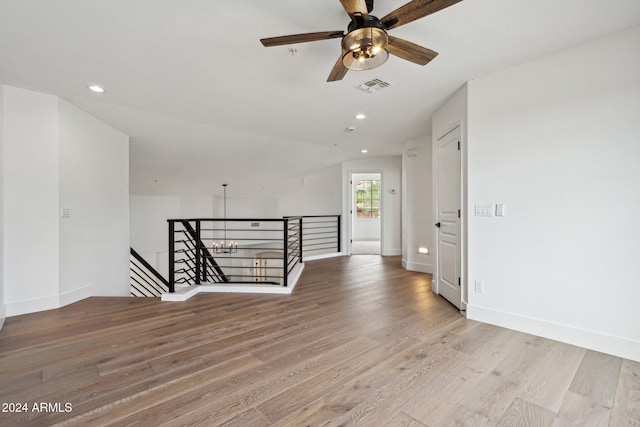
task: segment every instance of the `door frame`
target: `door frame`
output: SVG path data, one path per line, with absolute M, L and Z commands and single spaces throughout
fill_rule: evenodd
M 355 214 L 355 201 L 353 197 L 354 187 L 353 176 L 360 174 L 379 174 L 380 178 L 380 255 L 383 256 L 384 248 L 384 196 L 384 171 L 377 169 L 367 169 L 361 170 L 349 170 L 347 174 L 348 202 L 347 206 L 348 206 L 347 212 L 349 212 L 347 224 L 347 229 L 345 245 L 346 251 L 346 255 L 352 256 L 353 223 Z
M 460 267 L 460 280 L 461 304 L 460 311 L 464 313 L 466 310 L 468 299 L 467 258 L 467 194 L 467 155 L 466 132 L 461 121 L 457 121 L 438 135 L 433 135 L 432 154 L 432 159 L 433 177 L 432 182 L 433 198 L 432 217 L 434 221 L 431 225 L 434 229 L 434 270 L 432 284 L 432 289 L 434 293 L 439 294 L 439 283 L 438 283 L 440 259 L 439 248 L 439 230 L 434 226 L 438 221 L 439 204 L 438 181 L 440 172 L 439 168 L 438 141 L 455 131 L 459 131 L 460 149 L 460 175 L 459 179 L 460 187 L 460 222 L 458 254 Z

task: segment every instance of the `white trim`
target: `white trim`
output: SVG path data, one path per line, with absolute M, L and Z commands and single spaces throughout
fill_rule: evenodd
M 0 312 L 0 318 L 9 317 L 43 311 L 60 308 L 72 303 L 82 300 L 91 296 L 92 292 L 92 286 L 88 286 L 66 292 L 63 294 L 14 302 L 7 303 Z
M 62 307 L 69 304 L 76 302 L 89 297 L 92 295 L 92 286 L 87 286 L 82 288 L 81 288 L 70 291 L 64 293 L 59 296 L 59 306 Z
M 0 306 L 0 330 L 1 330 L 4 324 L 6 317 L 6 306 L 3 304 L 4 305 Z
M 403 266 L 406 270 L 411 271 L 426 273 L 433 274 L 433 265 L 431 264 L 422 263 L 414 262 L 407 262 L 403 259 Z
M 284 286 L 264 285 L 251 285 L 241 284 L 235 285 L 231 284 L 227 285 L 222 285 L 217 283 L 215 284 L 204 284 L 200 286 L 199 293 L 247 293 L 270 294 L 291 294 L 293 289 L 289 286 L 285 287 Z
M 467 305 L 467 318 L 550 339 L 578 346 L 640 362 L 640 340 L 630 340 L 626 338 L 609 335 L 568 325 L 525 316 L 519 314 L 501 311 L 475 305 Z
M 56 295 L 13 302 L 6 303 L 6 315 L 10 317 L 19 315 L 60 308 L 59 303 L 59 296 Z
M 290 275 L 289 283 L 288 287 L 271 285 L 247 284 L 232 284 L 206 283 L 199 285 L 192 285 L 179 291 L 172 293 L 166 293 L 161 295 L 161 301 L 185 301 L 199 293 L 248 293 L 271 294 L 279 294 L 288 295 L 292 293 L 301 275 L 305 265 L 303 263 L 296 266 Z
M 179 302 L 187 300 L 198 293 L 199 293 L 201 285 L 192 285 L 186 288 L 182 288 L 172 293 L 165 293 L 161 295 L 161 301 L 166 301 Z
M 303 256 L 303 261 L 305 262 L 307 261 L 311 261 L 323 259 L 344 256 L 345 254 L 341 252 L 335 252 L 331 253 L 321 254 L 309 256 Z
M 384 251 L 381 252 L 381 255 L 384 256 L 401 256 L 402 254 L 402 249 L 396 248 L 395 249 L 391 249 Z
M 353 181 L 353 175 L 364 174 L 380 174 L 380 237 L 381 251 L 384 246 L 385 238 L 384 227 L 385 223 L 384 202 L 385 195 L 383 190 L 385 183 L 384 169 L 380 169 L 374 168 L 370 169 L 366 168 L 362 169 L 347 169 L 347 183 L 346 187 L 347 199 L 347 203 L 343 208 L 343 218 L 347 219 L 345 228 L 346 236 L 344 243 L 344 254 L 348 256 L 352 254 L 353 227 L 353 221 L 356 214 L 355 202 L 353 195 L 355 189 L 355 185 Z M 343 187 L 343 192 L 345 191 L 345 187 Z M 343 202 L 344 200 L 344 192 L 343 194 Z
M 303 272 L 305 265 L 304 263 L 299 263 L 294 267 L 292 271 L 289 275 L 289 280 L 288 285 L 285 289 L 289 291 L 288 294 L 291 294 Z
M 443 131 L 440 136 L 435 137 L 435 142 L 432 146 L 432 211 L 434 224 L 439 222 L 439 192 L 438 183 L 441 172 L 439 166 L 439 143 L 443 138 L 448 137 L 451 133 L 456 133 L 460 144 L 460 154 L 459 158 L 460 166 L 460 196 L 459 202 L 460 210 L 460 219 L 458 235 L 458 249 L 459 265 L 457 266 L 461 284 L 460 295 L 460 311 L 466 311 L 468 290 L 466 277 L 467 273 L 466 248 L 467 236 L 467 193 L 466 176 L 467 172 L 466 155 L 466 121 L 459 118 Z M 439 229 L 434 229 L 434 236 L 433 259 L 434 259 L 433 270 L 432 291 L 439 295 L 439 272 L 440 258 L 439 247 L 440 233 Z

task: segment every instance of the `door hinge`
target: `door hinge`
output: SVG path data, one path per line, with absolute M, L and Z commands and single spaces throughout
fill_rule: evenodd
M 462 210 L 458 209 L 458 218 L 461 218 L 461 211 Z
M 461 148 L 461 143 L 459 140 L 457 143 L 457 149 L 460 150 Z
M 462 278 L 458 277 L 458 286 L 461 287 L 461 279 Z

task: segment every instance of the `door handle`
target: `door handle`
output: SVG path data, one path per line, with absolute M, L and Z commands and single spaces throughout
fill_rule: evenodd
M 441 227 L 441 223 L 439 222 L 438 222 L 434 225 L 439 228 Z

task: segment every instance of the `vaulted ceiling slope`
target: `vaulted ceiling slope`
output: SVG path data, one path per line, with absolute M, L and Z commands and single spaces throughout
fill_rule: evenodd
M 403 142 L 430 134 L 430 116 L 448 96 L 470 79 L 640 24 L 640 2 L 636 0 L 465 0 L 432 15 L 393 30 L 393 35 L 440 52 L 438 57 L 424 67 L 393 57 L 374 71 L 350 72 L 342 81 L 327 83 L 326 78 L 340 52 L 340 39 L 264 49 L 258 39 L 286 34 L 345 29 L 349 20 L 339 1 L 250 0 L 231 2 L 200 0 L 55 0 L 0 0 L 0 75 L 6 84 L 58 95 L 131 136 L 131 194 L 217 194 L 222 182 L 233 183 L 236 194 L 277 196 L 293 189 L 306 172 L 362 157 L 361 149 L 368 148 L 368 156 L 400 154 Z M 376 0 L 373 14 L 382 17 L 408 0 Z M 376 77 L 393 85 L 374 93 L 365 93 L 356 87 Z M 101 84 L 107 91 L 101 95 L 86 90 L 89 84 Z M 365 113 L 366 120 L 355 120 L 355 113 Z M 355 132 L 345 132 L 348 126 L 356 127 Z

